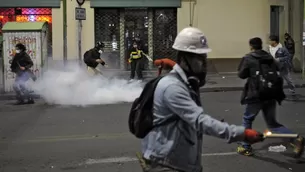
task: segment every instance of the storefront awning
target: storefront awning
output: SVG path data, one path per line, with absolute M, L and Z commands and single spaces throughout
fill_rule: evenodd
M 22 31 L 41 31 L 43 28 L 47 23 L 45 22 L 7 22 L 3 27 L 3 29 L 2 27 L 3 32 Z
M 60 1 L 62 0 L 1 0 L 0 7 L 1 8 L 11 8 L 18 7 L 23 8 L 21 7 L 27 8 L 31 8 L 29 7 L 36 8 L 43 8 L 41 7 L 50 8 L 60 8 Z
M 92 7 L 112 7 L 117 8 L 124 7 L 128 8 L 143 7 L 169 7 L 180 8 L 181 6 L 181 0 L 90 0 L 91 6 Z

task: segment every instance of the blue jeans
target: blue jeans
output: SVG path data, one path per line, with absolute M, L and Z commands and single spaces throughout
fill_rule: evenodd
M 279 133 L 292 134 L 293 132 L 281 124 L 277 122 L 276 117 L 276 101 L 274 100 L 270 101 L 266 101 L 261 103 L 250 104 L 247 104 L 243 118 L 243 125 L 246 129 L 250 129 L 252 128 L 252 124 L 259 112 L 262 110 L 264 119 L 266 123 L 269 130 L 274 133 Z M 242 145 L 246 148 L 250 148 L 251 146 L 250 144 L 246 143 L 243 142 Z
M 27 71 L 23 71 L 16 74 L 16 76 L 15 81 L 13 85 L 13 88 L 16 94 L 17 100 L 19 101 L 23 101 L 25 99 L 30 99 L 32 98 L 30 92 L 31 91 L 27 88 L 26 87 L 25 83 L 31 78 L 31 73 Z

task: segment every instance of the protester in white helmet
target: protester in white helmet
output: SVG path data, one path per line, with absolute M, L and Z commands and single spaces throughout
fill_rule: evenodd
M 262 140 L 262 134 L 252 129 L 246 129 L 241 126 L 230 125 L 215 119 L 206 114 L 203 109 L 200 101 L 199 88 L 205 84 L 207 69 L 207 55 L 211 50 L 208 46 L 206 37 L 198 28 L 189 27 L 182 30 L 176 37 L 173 47 L 177 52 L 177 62 L 172 71 L 161 79 L 157 86 L 154 94 L 153 117 L 154 128 L 148 133 L 142 142 L 142 154 L 145 165 L 144 171 L 149 172 L 202 172 L 201 162 L 203 135 L 204 134 L 224 139 L 229 143 L 240 141 L 244 141 L 252 144 Z

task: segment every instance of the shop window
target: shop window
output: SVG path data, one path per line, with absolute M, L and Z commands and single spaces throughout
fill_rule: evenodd
M 120 28 L 119 21 L 120 11 L 119 9 L 101 8 L 96 8 L 95 11 L 95 42 L 100 41 L 102 41 L 105 45 L 105 51 L 102 56 L 104 60 L 106 60 L 110 68 L 120 68 L 120 55 L 119 51 L 120 47 L 119 43 L 120 37 Z
M 106 48 L 108 48 L 110 52 L 111 49 L 112 51 L 112 42 L 115 36 L 116 41 L 117 40 L 119 40 L 119 14 L 120 14 L 118 9 L 95 9 L 95 41 L 102 41 L 106 44 Z
M 174 50 L 172 48 L 175 38 L 177 34 L 177 9 L 169 8 L 164 8 L 162 9 L 154 9 L 153 22 L 153 41 L 154 49 L 153 47 L 154 53 L 154 58 L 168 58 L 175 59 L 176 54 Z
M 120 64 L 124 63 L 125 68 L 128 69 L 127 60 L 129 55 L 129 51 L 132 45 L 133 41 L 137 42 L 145 53 L 150 54 L 149 50 L 153 49 L 153 58 L 170 58 L 174 59 L 176 55 L 172 47 L 175 38 L 177 34 L 177 8 L 118 8 L 114 9 L 108 8 L 95 8 L 95 41 L 103 41 L 106 45 L 106 51 L 110 52 L 109 55 L 104 53 L 103 57 L 114 63 L 115 68 L 121 68 Z M 120 41 L 124 41 L 125 49 L 120 49 Z M 146 61 L 145 68 L 148 69 L 148 61 Z M 118 53 L 124 53 L 125 57 L 121 54 Z

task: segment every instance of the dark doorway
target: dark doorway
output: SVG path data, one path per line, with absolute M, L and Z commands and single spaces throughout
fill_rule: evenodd
M 275 35 L 280 36 L 280 12 L 281 6 L 270 6 L 270 33 L 271 35 Z

